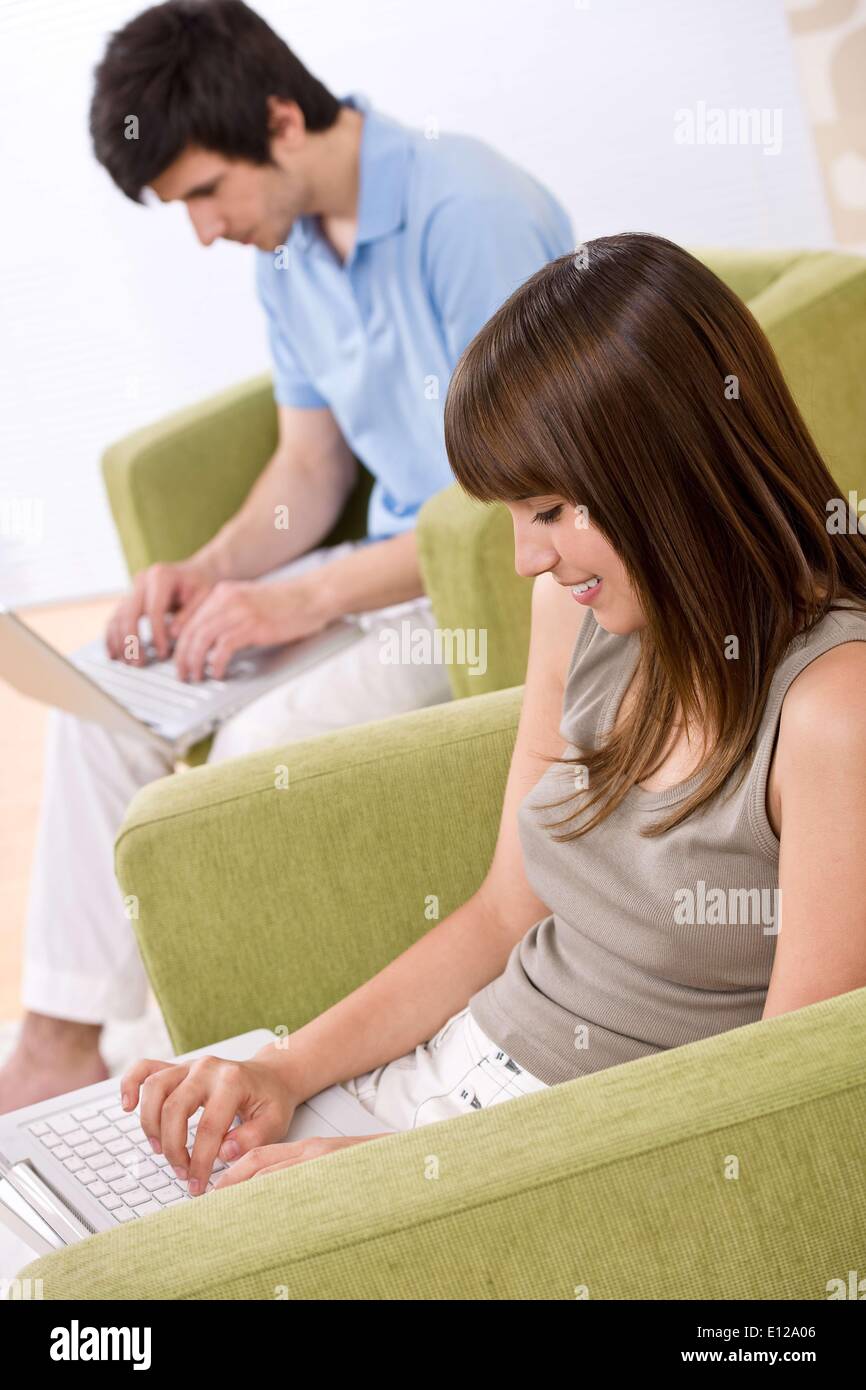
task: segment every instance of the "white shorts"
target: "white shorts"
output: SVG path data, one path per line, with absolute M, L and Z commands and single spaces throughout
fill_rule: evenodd
M 451 1017 L 434 1037 L 404 1056 L 342 1084 L 370 1113 L 395 1130 L 407 1130 L 490 1106 L 548 1086 L 521 1067 L 492 1041 L 473 1019 L 468 1006 Z

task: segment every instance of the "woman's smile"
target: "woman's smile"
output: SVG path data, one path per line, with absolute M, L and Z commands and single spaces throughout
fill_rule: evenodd
M 572 594 L 576 601 L 584 605 L 589 605 L 593 603 L 598 596 L 603 582 L 601 578 L 594 575 L 591 579 L 571 589 Z

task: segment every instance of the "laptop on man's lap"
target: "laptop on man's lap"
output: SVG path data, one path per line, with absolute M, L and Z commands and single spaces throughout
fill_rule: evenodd
M 15 613 L 0 605 L 0 677 L 27 696 L 123 734 L 136 736 L 156 746 L 175 761 L 232 715 L 269 690 L 311 668 L 365 635 L 362 627 L 352 616 L 341 618 L 316 635 L 276 647 L 249 649 L 236 653 L 221 681 L 210 677 L 200 682 L 184 682 L 178 677 L 173 660 L 152 660 L 140 667 L 110 658 L 102 639 L 96 639 L 67 658 L 38 635 Z M 147 655 L 147 639 L 141 645 Z

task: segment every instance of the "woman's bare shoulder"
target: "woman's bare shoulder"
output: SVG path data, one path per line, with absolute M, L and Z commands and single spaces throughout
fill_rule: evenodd
M 834 780 L 838 783 L 851 772 L 860 780 L 863 760 L 866 756 L 866 700 L 862 697 L 866 684 L 866 641 L 852 640 L 837 645 L 812 660 L 791 683 L 782 704 L 777 744 L 772 763 L 769 796 L 774 815 L 770 823 L 780 820 L 786 796 Z
M 820 737 L 820 725 L 826 721 L 843 720 L 848 727 L 866 727 L 866 704 L 863 693 L 866 682 L 866 641 L 857 639 L 843 642 L 814 658 L 792 681 L 783 701 L 780 740 L 783 726 L 794 736 L 810 735 Z

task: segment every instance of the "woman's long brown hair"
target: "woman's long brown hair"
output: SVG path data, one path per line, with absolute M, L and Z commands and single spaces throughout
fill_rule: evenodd
M 828 504 L 840 493 L 794 402 L 768 339 L 745 304 L 706 265 L 664 237 L 634 233 L 601 237 L 541 268 L 508 298 L 467 347 L 454 371 L 445 406 L 445 440 L 453 472 L 466 492 L 483 502 L 555 495 L 588 509 L 589 520 L 617 551 L 645 616 L 629 715 L 601 747 L 551 761 L 585 765 L 590 789 L 579 810 L 594 813 L 560 840 L 590 832 L 614 811 L 628 792 L 658 768 L 677 716 L 704 729 L 709 754 L 699 788 L 643 834 L 658 835 L 675 826 L 715 794 L 736 768 L 748 769 L 772 677 L 792 638 L 817 623 L 841 597 L 866 605 L 866 536 L 828 533 Z M 739 639 L 738 659 L 725 656 L 730 635 Z

